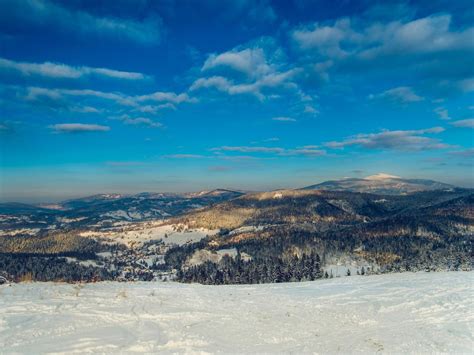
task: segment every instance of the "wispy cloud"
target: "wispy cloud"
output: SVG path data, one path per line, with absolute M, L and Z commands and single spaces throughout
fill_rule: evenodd
M 474 158 L 474 148 L 471 148 L 467 149 L 461 150 L 449 152 L 450 155 L 457 156 L 464 158 Z
M 298 156 L 315 157 L 322 156 L 326 155 L 326 151 L 321 149 L 314 149 L 313 146 L 290 149 L 279 147 L 250 146 L 221 146 L 223 147 L 212 148 L 211 151 L 220 152 L 232 152 L 249 153 L 253 153 L 274 154 L 280 156 Z
M 163 126 L 160 122 L 157 122 L 147 117 L 134 117 L 127 114 L 117 117 L 111 117 L 111 119 L 115 119 L 120 121 L 127 125 L 144 125 L 153 128 L 159 128 Z
M 57 101 L 64 100 L 67 96 L 78 97 L 90 97 L 94 98 L 114 101 L 115 103 L 126 106 L 136 106 L 137 104 L 133 97 L 128 96 L 118 92 L 105 92 L 96 90 L 84 89 L 53 89 L 38 87 L 26 87 L 26 95 L 23 97 L 28 101 L 37 101 L 43 98 L 47 98 L 52 101 Z
M 436 113 L 440 119 L 445 120 L 450 120 L 451 118 L 447 109 L 443 107 L 438 107 L 433 110 Z
M 418 130 L 407 130 L 383 131 L 379 133 L 359 134 L 342 141 L 335 141 L 326 143 L 325 146 L 335 149 L 339 149 L 351 146 L 359 146 L 367 149 L 382 150 L 415 151 L 435 149 L 441 149 L 450 147 L 449 145 L 441 142 L 437 139 L 424 136 L 427 134 L 438 134 L 445 130 L 441 127 L 433 127 L 433 128 Z
M 285 149 L 278 147 L 272 147 L 252 146 L 220 146 L 222 147 L 212 148 L 211 151 L 224 151 L 231 152 L 252 153 L 281 153 L 285 151 Z
M 14 61 L 0 57 L 0 71 L 11 71 L 19 73 L 24 76 L 30 76 L 34 75 L 56 79 L 62 78 L 69 79 L 76 79 L 88 76 L 95 76 L 126 80 L 142 80 L 150 78 L 142 73 L 115 70 L 107 68 L 98 68 L 83 66 L 72 66 L 60 63 L 47 62 L 41 63 L 35 63 Z
M 166 102 L 175 104 L 179 104 L 185 102 L 192 103 L 196 103 L 198 99 L 189 97 L 189 95 L 185 93 L 177 94 L 173 92 L 155 92 L 150 94 L 138 96 L 135 97 L 136 101 L 141 102 L 147 101 Z
M 403 103 L 410 103 L 422 101 L 424 100 L 424 98 L 416 94 L 411 87 L 398 87 L 387 90 L 379 94 L 371 95 L 370 94 L 369 99 L 386 99 L 394 102 Z
M 466 119 L 462 120 L 454 121 L 450 123 L 452 126 L 464 128 L 474 128 L 474 119 L 472 118 L 470 119 Z
M 165 158 L 178 159 L 200 159 L 205 158 L 205 156 L 197 154 L 172 154 L 170 155 L 166 155 L 162 156 Z
M 199 78 L 190 86 L 190 90 L 193 91 L 205 88 L 213 88 L 231 95 L 252 95 L 261 100 L 263 100 L 268 96 L 263 92 L 270 89 L 285 88 L 295 88 L 295 84 L 291 80 L 300 70 L 296 68 L 288 70 L 289 71 L 268 74 L 257 80 L 249 83 L 246 82 L 242 83 L 236 83 L 232 80 L 219 76 L 214 76 L 206 78 Z
M 327 154 L 326 150 L 321 149 L 305 148 L 299 148 L 295 149 L 291 149 L 287 150 L 280 155 L 293 156 L 299 156 L 314 157 L 318 157 L 327 155 Z
M 101 125 L 93 124 L 70 123 L 65 123 L 61 124 L 55 124 L 48 127 L 57 133 L 76 133 L 97 132 L 102 132 L 109 131 L 111 127 Z
M 204 63 L 201 70 L 204 71 L 208 71 L 214 69 L 225 68 L 229 68 L 245 74 L 249 77 L 261 77 L 273 71 L 271 67 L 267 62 L 262 48 L 247 48 L 242 50 L 235 50 L 224 52 L 220 54 L 211 54 Z
M 313 114 L 313 115 L 317 115 L 321 112 L 313 106 L 311 105 L 305 105 L 304 108 L 304 113 Z
M 194 103 L 198 101 L 185 93 L 181 94 L 177 94 L 173 92 L 156 92 L 146 95 L 134 96 L 126 95 L 120 92 L 106 92 L 88 89 L 53 89 L 37 87 L 27 87 L 25 98 L 27 100 L 33 101 L 41 97 L 47 97 L 52 100 L 60 100 L 66 96 L 83 97 L 91 97 L 99 99 L 110 100 L 120 105 L 138 108 L 142 107 L 140 103 L 142 102 L 153 101 L 161 102 L 165 105 L 168 104 L 172 104 L 172 105 L 184 103 Z M 155 107 L 157 110 L 164 107 Z M 152 111 L 154 110 L 149 107 Z
M 273 121 L 286 122 L 296 122 L 297 120 L 293 118 L 284 116 L 280 116 L 278 117 L 273 117 L 272 119 Z

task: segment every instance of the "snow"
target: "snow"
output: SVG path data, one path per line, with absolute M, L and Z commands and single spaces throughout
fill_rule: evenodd
M 0 286 L 0 347 L 2 353 L 85 352 L 118 353 L 131 352 L 194 353 L 236 352 L 243 353 L 267 352 L 290 353 L 435 353 L 471 353 L 474 345 L 473 283 L 474 272 L 451 272 L 447 273 L 411 273 L 349 277 L 311 282 L 263 285 L 219 286 L 188 285 L 155 282 L 78 284 L 30 283 Z
M 24 235 L 22 234 L 29 235 L 37 235 L 40 231 L 40 229 L 38 228 L 21 228 L 19 229 L 13 229 L 7 230 L 9 229 L 1 230 L 0 231 L 0 236 L 9 236 Z
M 57 217 L 56 220 L 57 222 L 62 223 L 68 223 L 79 222 L 88 218 L 86 217 L 69 218 L 65 217 Z
M 138 242 L 140 243 L 151 240 L 162 240 L 167 245 L 182 245 L 198 241 L 206 237 L 206 236 L 216 234 L 219 230 L 210 230 L 202 228 L 192 229 L 183 228 L 182 230 L 179 229 L 180 225 L 175 225 L 171 224 L 169 225 L 165 225 L 134 230 L 123 233 L 119 233 L 120 238 L 128 242 Z
M 132 244 L 137 245 L 153 240 L 157 241 L 162 240 L 165 245 L 182 245 L 199 241 L 207 236 L 213 235 L 219 232 L 219 230 L 211 230 L 203 228 L 197 228 L 193 229 L 181 224 L 165 224 L 161 221 L 152 221 L 132 224 L 107 231 L 86 231 L 79 233 L 80 236 L 98 238 L 103 238 L 111 242 L 118 243 L 122 243 L 128 245 Z
M 187 261 L 186 264 L 187 267 L 199 265 L 205 263 L 206 261 L 210 261 L 216 263 L 220 262 L 225 255 L 234 258 L 238 255 L 236 248 L 230 248 L 226 249 L 221 249 L 216 251 L 204 249 L 196 250 Z M 246 255 L 248 254 L 243 253 Z
M 255 226 L 253 225 L 240 227 L 232 230 L 232 231 L 229 232 L 229 236 L 235 235 L 243 233 L 247 233 L 251 232 L 262 231 L 266 227 L 273 226 L 270 224 L 266 224 L 268 225 L 263 225 Z
M 401 179 L 401 177 L 384 173 L 379 173 L 377 174 L 365 177 L 364 179 L 367 180 L 378 180 L 395 179 Z

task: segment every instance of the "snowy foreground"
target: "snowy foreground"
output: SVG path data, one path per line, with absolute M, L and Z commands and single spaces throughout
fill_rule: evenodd
M 104 283 L 81 285 L 40 283 L 0 286 L 0 353 L 83 352 L 162 352 L 174 353 L 237 352 L 241 353 L 258 352 L 324 353 L 331 352 L 349 353 L 360 352 L 472 353 L 474 344 L 473 326 L 474 322 L 474 272 L 451 272 L 447 273 L 410 273 L 360 277 L 356 276 L 313 282 L 247 286 L 206 286 L 169 283 Z

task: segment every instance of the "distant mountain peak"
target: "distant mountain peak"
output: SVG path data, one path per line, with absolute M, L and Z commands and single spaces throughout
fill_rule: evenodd
M 235 195 L 236 197 L 241 195 L 244 193 L 237 191 L 221 188 L 216 188 L 218 189 L 210 190 L 205 190 L 196 192 L 188 193 L 187 192 L 186 196 L 195 198 L 196 197 L 209 197 L 214 196 L 214 197 L 230 195 Z
M 423 191 L 443 190 L 455 188 L 454 186 L 432 180 L 420 179 L 405 179 L 401 177 L 384 173 L 379 173 L 363 178 L 349 178 L 338 180 L 326 181 L 318 184 L 305 187 L 304 190 L 326 190 L 345 191 L 371 193 L 393 195 L 397 195 Z
M 379 173 L 377 174 L 368 176 L 363 179 L 368 180 L 378 180 L 395 179 L 401 179 L 401 177 L 384 173 Z

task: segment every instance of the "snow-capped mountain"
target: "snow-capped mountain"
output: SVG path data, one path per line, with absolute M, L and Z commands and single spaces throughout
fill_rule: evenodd
M 436 181 L 424 179 L 406 179 L 401 177 L 382 173 L 373 175 L 362 178 L 347 178 L 339 180 L 334 180 L 328 181 L 318 184 L 308 186 L 303 188 L 303 190 L 322 190 L 345 191 L 382 194 L 391 195 L 395 195 L 404 194 L 422 191 L 445 190 L 454 188 L 454 186 Z

